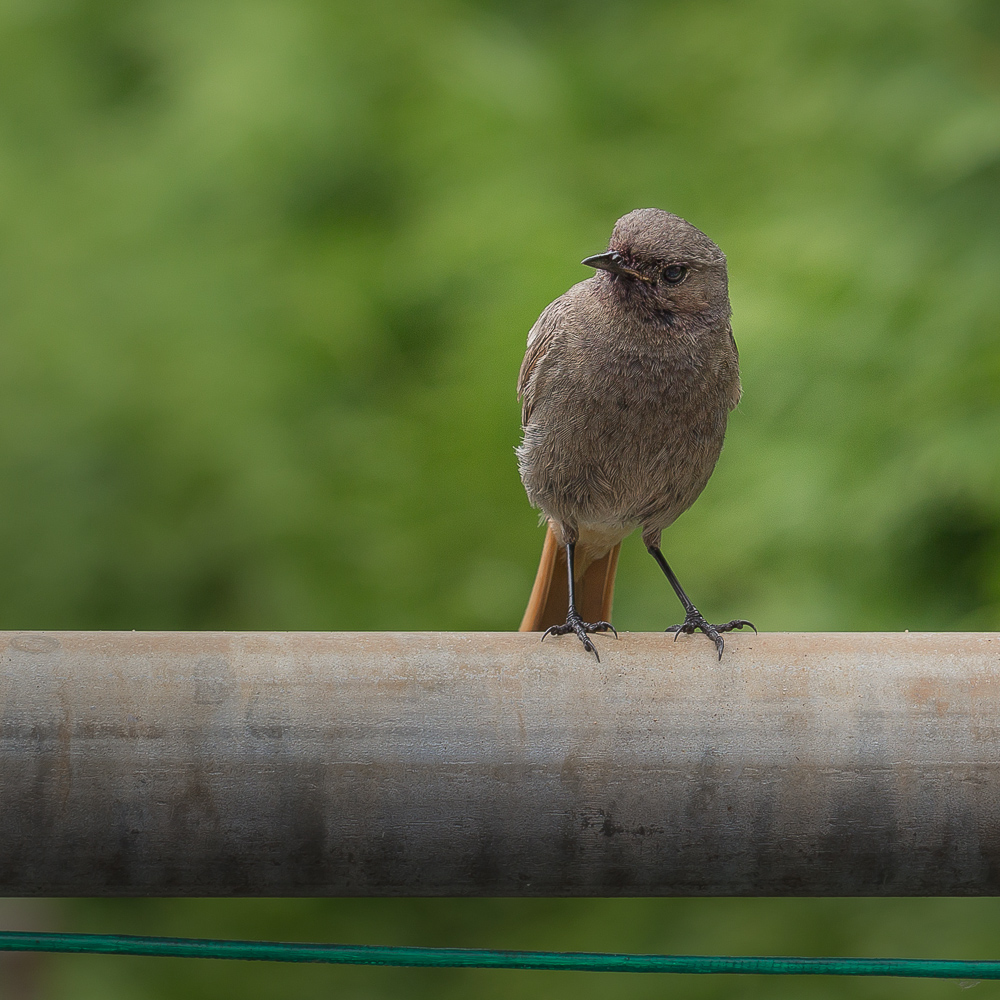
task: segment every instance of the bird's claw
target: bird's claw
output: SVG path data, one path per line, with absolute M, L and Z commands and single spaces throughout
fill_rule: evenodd
M 750 627 L 756 634 L 757 630 L 751 621 L 739 619 L 722 624 L 715 625 L 708 623 L 700 613 L 695 610 L 687 614 L 684 623 L 668 627 L 665 631 L 674 633 L 674 641 L 680 633 L 693 634 L 696 630 L 700 630 L 708 636 L 715 644 L 720 662 L 724 649 L 724 641 L 720 633 Z
M 550 626 L 541 636 L 542 642 L 549 635 L 562 635 L 573 633 L 579 638 L 585 650 L 594 654 L 599 663 L 600 658 L 596 648 L 589 638 L 587 633 L 597 633 L 611 631 L 618 639 L 618 634 L 615 628 L 609 622 L 603 621 L 592 623 L 584 622 L 577 614 L 570 614 L 566 623 L 562 625 Z

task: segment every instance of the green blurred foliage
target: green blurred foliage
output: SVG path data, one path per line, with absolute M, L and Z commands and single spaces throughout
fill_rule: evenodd
M 517 479 L 515 378 L 527 330 L 545 304 L 587 273 L 578 260 L 603 248 L 616 216 L 652 204 L 688 217 L 727 250 L 746 390 L 717 472 L 703 497 L 665 537 L 665 553 L 708 615 L 745 615 L 766 629 L 987 629 L 1000 622 L 1000 8 L 991 0 L 755 0 L 323 3 L 304 0 L 4 0 L 0 15 L 0 628 L 509 629 L 519 621 L 542 539 Z M 996 956 L 1000 911 L 987 902 L 413 902 L 75 903 L 59 919 L 80 929 L 564 948 Z M 955 985 L 654 979 L 262 968 L 134 960 L 61 959 L 53 996 L 328 995 L 575 993 L 684 994 L 932 995 Z M 659 629 L 679 616 L 667 587 L 633 538 L 623 556 L 615 621 L 626 629 Z

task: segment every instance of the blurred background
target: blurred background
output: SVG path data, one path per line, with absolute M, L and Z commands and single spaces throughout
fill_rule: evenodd
M 513 391 L 527 331 L 544 305 L 589 272 L 578 261 L 603 249 L 617 216 L 653 204 L 687 217 L 726 250 L 745 391 L 716 474 L 700 500 L 665 536 L 663 550 L 708 618 L 747 616 L 765 630 L 967 630 L 1000 628 L 1000 6 L 989 0 L 700 0 L 689 2 L 322 2 L 306 0 L 3 0 L 0 13 L 0 629 L 513 629 L 519 624 L 543 538 L 516 475 L 519 408 Z M 87 931 L 589 950 L 1000 957 L 1000 905 L 991 900 L 428 900 L 91 901 L 7 902 L 0 923 Z M 953 995 L 956 984 L 301 968 L 142 959 L 58 958 L 0 964 L 0 996 L 86 997 L 535 995 L 854 996 Z M 622 629 L 661 630 L 680 610 L 636 537 L 624 548 L 614 620 Z

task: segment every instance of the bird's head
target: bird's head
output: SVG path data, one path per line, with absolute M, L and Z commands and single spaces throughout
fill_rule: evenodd
M 584 259 L 583 264 L 598 269 L 597 279 L 605 282 L 615 295 L 642 308 L 670 316 L 699 316 L 711 322 L 729 314 L 728 285 L 725 255 L 707 236 L 680 217 L 658 209 L 637 209 L 617 220 L 606 252 Z

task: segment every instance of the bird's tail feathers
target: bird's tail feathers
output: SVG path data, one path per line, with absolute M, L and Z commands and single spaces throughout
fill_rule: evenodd
M 568 607 L 568 586 L 565 547 L 558 542 L 550 525 L 547 530 L 540 563 L 530 598 L 519 631 L 526 632 L 544 631 L 551 626 L 565 624 Z M 609 621 L 611 616 L 615 577 L 620 547 L 620 543 L 613 546 L 610 551 L 595 559 L 586 543 L 578 542 L 574 551 L 577 610 L 586 622 Z

